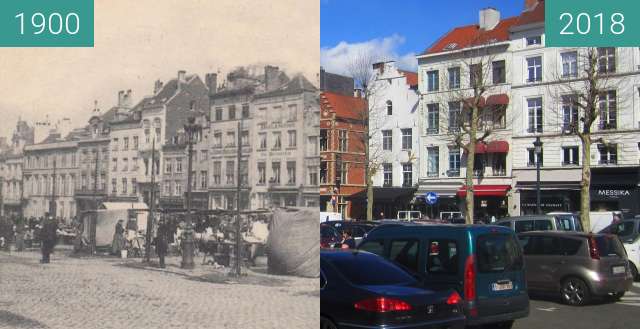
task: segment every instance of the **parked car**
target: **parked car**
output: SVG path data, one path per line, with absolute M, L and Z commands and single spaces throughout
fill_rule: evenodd
M 334 228 L 338 233 L 341 237 L 343 230 L 349 230 L 357 245 L 359 244 L 368 231 L 376 227 L 377 223 L 370 221 L 332 221 L 325 224 Z
M 556 217 L 561 225 L 565 231 L 577 231 L 581 232 L 584 231 L 581 221 L 580 215 L 575 213 L 567 212 L 551 212 L 546 214 Z
M 514 231 L 505 227 L 484 225 L 416 225 L 409 225 L 380 227 L 370 232 L 358 248 L 385 257 L 422 276 L 425 287 L 432 289 L 454 289 L 460 293 L 464 299 L 464 309 L 468 325 L 492 324 L 492 328 L 510 328 L 516 319 L 529 316 L 529 302 L 524 271 L 524 263 L 520 247 Z
M 321 248 L 333 248 L 335 244 L 339 243 L 341 241 L 341 237 L 339 233 L 332 226 L 322 223 L 320 226 L 320 240 Z
M 604 297 L 611 296 L 617 299 L 621 298 L 632 285 L 632 278 L 624 248 L 617 236 L 608 234 L 597 234 L 573 232 L 546 231 L 548 232 L 529 232 L 518 235 L 523 249 L 526 265 L 527 283 L 530 291 L 558 294 L 564 303 L 577 306 L 588 304 L 593 297 Z
M 389 261 L 372 253 L 350 250 L 323 250 L 320 254 L 321 274 L 320 278 L 321 298 L 321 328 L 325 329 L 385 328 L 444 328 L 459 329 L 464 328 L 465 320 L 462 309 L 462 298 L 455 290 L 441 291 L 433 291 L 422 288 L 418 280 L 408 272 Z
M 632 219 L 625 219 L 615 224 L 611 224 L 599 233 L 608 233 L 617 235 L 623 243 L 629 262 L 630 269 L 635 280 L 640 280 L 640 276 L 637 269 L 640 267 L 640 217 L 637 216 Z
M 579 223 L 579 219 L 565 216 L 561 217 L 553 215 L 528 215 L 524 216 L 520 216 L 512 217 L 498 221 L 494 224 L 511 228 L 517 233 L 532 231 L 572 231 L 581 230 L 581 226 Z

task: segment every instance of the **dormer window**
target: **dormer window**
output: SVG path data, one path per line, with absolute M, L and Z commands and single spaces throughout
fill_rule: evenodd
M 386 104 L 387 108 L 387 115 L 393 115 L 393 105 L 391 100 L 387 100 Z

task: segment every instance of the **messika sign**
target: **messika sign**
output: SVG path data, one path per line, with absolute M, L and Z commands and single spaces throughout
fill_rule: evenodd
M 600 189 L 596 191 L 599 196 L 615 197 L 628 196 L 631 194 L 629 190 L 606 190 Z

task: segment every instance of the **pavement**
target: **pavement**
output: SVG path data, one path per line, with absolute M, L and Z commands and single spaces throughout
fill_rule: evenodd
M 253 329 L 280 328 L 284 325 L 293 328 L 319 328 L 318 312 L 320 304 L 318 279 L 268 275 L 264 267 L 248 269 L 243 277 L 231 277 L 227 275 L 229 270 L 200 265 L 197 258 L 195 270 L 180 270 L 178 257 L 168 257 L 166 269 L 158 269 L 152 264 L 143 264 L 139 258 L 123 259 L 112 257 L 73 258 L 69 256 L 70 250 L 65 249 L 54 252 L 50 264 L 40 264 L 38 251 L 12 252 L 0 251 L 0 328 L 81 328 L 85 329 L 102 328 L 198 328 Z
M 531 300 L 529 317 L 519 320 L 515 322 L 514 329 L 566 328 L 597 329 L 609 329 L 640 328 L 640 282 L 635 282 L 631 290 L 627 292 L 623 298 L 618 302 L 596 301 L 591 305 L 580 307 L 567 306 L 551 298 L 533 297 Z

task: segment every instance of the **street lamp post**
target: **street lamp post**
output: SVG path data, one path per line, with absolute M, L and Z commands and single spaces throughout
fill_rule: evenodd
M 189 117 L 188 123 L 183 126 L 187 137 L 188 149 L 188 163 L 187 206 L 187 212 L 186 212 L 184 236 L 182 243 L 182 257 L 181 268 L 186 269 L 193 269 L 195 266 L 193 258 L 194 248 L 192 216 L 191 212 L 192 202 L 192 163 L 193 145 L 200 134 L 202 130 L 202 126 L 195 122 L 195 117 Z
M 541 198 L 540 177 L 540 171 L 542 151 L 542 147 L 543 143 L 538 135 L 533 143 L 534 147 L 536 166 L 536 213 L 541 215 Z
M 336 188 L 335 192 L 336 196 L 336 207 L 338 211 L 335 211 L 342 213 L 341 209 L 340 208 L 340 189 L 342 182 L 342 159 L 341 154 L 337 153 L 335 156 L 335 184 Z

